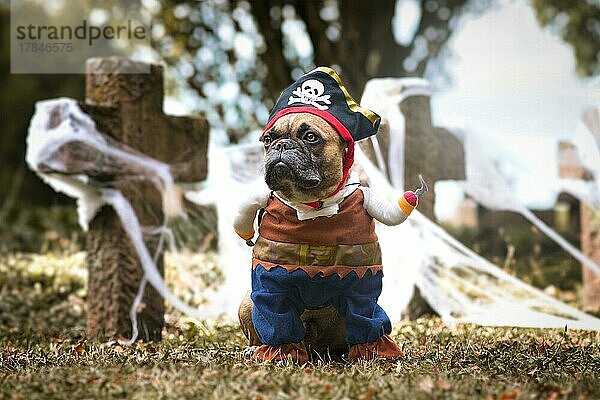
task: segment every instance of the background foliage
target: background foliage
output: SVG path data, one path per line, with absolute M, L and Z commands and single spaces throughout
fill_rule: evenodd
M 382 0 L 375 3 L 356 0 L 259 0 L 250 2 L 242 0 L 144 0 L 142 3 L 153 26 L 152 49 L 155 59 L 168 65 L 167 86 L 172 94 L 189 97 L 194 109 L 204 112 L 221 143 L 238 142 L 250 131 L 263 125 L 275 98 L 290 81 L 317 65 L 332 65 L 342 73 L 351 93 L 358 98 L 367 79 L 380 76 L 425 76 L 438 84 L 444 83 L 443 60 L 450 56 L 447 45 L 465 18 L 472 18 L 494 5 L 488 0 L 429 0 L 421 2 Z M 84 77 L 80 75 L 19 75 L 10 73 L 9 38 L 10 23 L 9 2 L 0 1 L 0 114 L 2 118 L 2 145 L 0 151 L 0 216 L 6 218 L 7 209 L 32 205 L 47 205 L 66 202 L 35 177 L 24 164 L 26 132 L 35 102 L 42 99 L 65 96 L 81 99 L 84 95 Z M 595 1 L 530 0 L 541 24 L 563 38 L 574 50 L 578 71 L 583 77 L 598 74 L 600 45 L 600 5 Z M 409 30 L 400 35 L 395 22 L 410 11 L 414 16 Z M 113 16 L 119 14 L 119 2 L 115 0 L 103 1 L 104 10 Z M 402 3 L 413 3 L 413 9 L 398 7 Z M 43 13 L 42 2 L 37 2 L 38 11 Z

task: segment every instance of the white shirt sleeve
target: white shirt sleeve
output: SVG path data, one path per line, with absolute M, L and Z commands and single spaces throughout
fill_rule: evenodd
M 364 198 L 363 205 L 367 212 L 376 220 L 388 226 L 397 225 L 405 221 L 408 215 L 403 211 L 398 202 L 391 202 L 383 200 L 373 192 L 370 188 L 361 186 L 360 188 L 363 192 Z
M 262 189 L 258 192 L 256 192 L 247 197 L 241 204 L 234 218 L 234 230 L 239 236 L 245 240 L 251 239 L 254 235 L 254 221 L 258 210 L 266 206 L 268 200 L 271 194 L 270 190 Z

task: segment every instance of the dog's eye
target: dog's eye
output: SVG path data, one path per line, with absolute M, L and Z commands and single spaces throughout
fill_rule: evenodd
M 309 131 L 309 132 L 306 133 L 304 139 L 305 140 L 312 143 L 313 143 L 319 140 L 318 136 L 314 133 Z
M 265 147 L 267 147 L 271 144 L 272 140 L 270 136 L 271 135 L 265 135 L 263 138 L 263 143 Z

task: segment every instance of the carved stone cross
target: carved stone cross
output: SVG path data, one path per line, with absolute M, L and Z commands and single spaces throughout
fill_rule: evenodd
M 162 111 L 163 99 L 163 69 L 157 65 L 151 65 L 148 74 L 148 65 L 116 57 L 88 59 L 87 66 L 86 98 L 82 108 L 94 119 L 98 131 L 114 139 L 125 147 L 169 164 L 175 180 L 181 182 L 192 182 L 205 179 L 207 170 L 208 125 L 203 118 L 166 116 Z M 89 271 L 87 333 L 89 338 L 93 338 L 100 334 L 106 337 L 129 337 L 131 330 L 129 311 L 143 275 L 136 253 L 115 212 L 110 206 L 103 206 L 90 223 L 87 238 L 87 262 Z M 132 179 L 113 183 L 130 200 L 142 227 L 160 227 L 163 223 L 160 192 L 149 181 Z M 147 284 L 138 316 L 140 338 L 147 340 L 160 340 L 164 321 L 164 301 L 151 286 Z M 156 235 L 145 235 L 145 241 L 151 254 L 155 253 L 158 244 Z M 162 254 L 157 254 L 157 265 L 162 274 L 163 268 Z

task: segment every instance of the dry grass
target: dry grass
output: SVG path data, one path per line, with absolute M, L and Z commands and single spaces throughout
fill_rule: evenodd
M 113 343 L 92 342 L 84 340 L 85 312 L 85 277 L 81 256 L 3 256 L 0 265 L 0 398 L 212 398 L 216 399 L 245 398 L 336 398 L 391 398 L 491 398 L 503 399 L 548 398 L 600 398 L 600 335 L 594 332 L 480 327 L 469 325 L 448 328 L 437 318 L 397 324 L 394 335 L 405 351 L 405 357 L 393 364 L 379 361 L 351 364 L 341 360 L 322 360 L 299 367 L 291 365 L 252 365 L 242 355 L 245 342 L 237 326 L 225 324 L 187 323 L 173 314 L 169 320 L 178 322 L 167 326 L 162 343 L 141 343 L 128 347 Z

